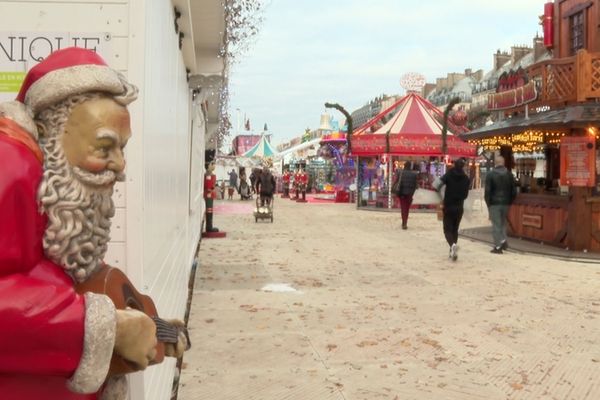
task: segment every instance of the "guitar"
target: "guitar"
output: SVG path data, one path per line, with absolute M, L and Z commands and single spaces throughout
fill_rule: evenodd
M 156 348 L 156 355 L 149 365 L 161 363 L 165 356 L 165 343 L 177 344 L 180 331 L 186 336 L 188 346 L 186 350 L 191 346 L 186 328 L 178 327 L 158 317 L 158 313 L 155 305 L 151 298 L 138 292 L 125 274 L 119 269 L 103 264 L 89 279 L 75 286 L 76 292 L 80 294 L 90 292 L 107 295 L 113 302 L 117 309 L 123 309 L 130 308 L 138 310 L 144 313 L 154 320 L 157 329 L 156 333 L 158 342 Z M 140 370 L 135 364 L 113 353 L 109 370 L 108 376 L 125 374 Z

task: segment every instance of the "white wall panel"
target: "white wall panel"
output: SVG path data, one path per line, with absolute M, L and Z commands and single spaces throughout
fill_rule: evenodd
M 4 14 L 2 26 L 2 31 L 22 31 L 28 29 L 34 31 L 62 31 L 67 30 L 73 32 L 110 32 L 112 36 L 128 37 L 128 7 L 126 3 L 119 4 L 115 3 L 104 4 L 97 2 L 91 3 L 78 3 L 66 1 L 45 2 L 35 1 L 28 2 L 18 1 L 3 1 L 0 5 L 0 14 Z
M 158 0 L 146 3 L 145 28 L 145 40 L 152 45 L 145 46 L 144 81 L 142 93 L 144 108 L 143 135 L 143 217 L 143 228 L 138 230 L 143 246 L 143 285 L 154 300 L 161 316 L 183 318 L 187 300 L 187 290 L 193 255 L 197 242 L 190 243 L 190 230 L 195 229 L 198 237 L 199 228 L 190 228 L 189 203 L 191 135 L 190 94 L 181 52 L 178 47 L 178 37 L 174 31 L 172 3 L 168 0 Z M 144 375 L 144 399 L 161 400 L 169 398 L 174 374 L 174 361 L 150 368 Z

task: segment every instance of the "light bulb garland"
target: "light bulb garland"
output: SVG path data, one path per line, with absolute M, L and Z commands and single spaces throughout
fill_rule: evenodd
M 566 132 L 556 131 L 527 130 L 522 132 L 516 133 L 509 136 L 497 136 L 473 140 L 469 140 L 469 143 L 474 144 L 481 147 L 485 150 L 491 151 L 498 150 L 503 146 L 511 146 L 514 153 L 533 153 L 541 151 L 548 144 L 560 144 L 561 138 L 565 136 Z M 596 138 L 599 136 L 594 133 Z

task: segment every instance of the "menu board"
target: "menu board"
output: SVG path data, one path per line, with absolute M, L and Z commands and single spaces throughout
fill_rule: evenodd
M 596 169 L 595 163 L 596 159 L 595 142 L 595 137 L 589 136 L 584 136 L 580 137 L 562 137 L 560 144 L 560 179 L 561 185 L 586 187 L 591 187 L 595 186 Z

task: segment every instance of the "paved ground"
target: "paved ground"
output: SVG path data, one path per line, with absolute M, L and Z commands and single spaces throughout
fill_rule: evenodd
M 600 399 L 600 314 L 600 264 L 569 262 L 518 253 L 490 254 L 488 245 L 461 239 L 459 261 L 449 262 L 440 224 L 433 214 L 411 214 L 408 231 L 401 231 L 397 214 L 357 211 L 349 204 L 298 204 L 282 200 L 276 203 L 275 222 L 254 222 L 247 204 L 220 202 L 214 224 L 228 232 L 228 238 L 202 242 L 190 320 L 193 349 L 185 355 L 179 390 L 179 400 L 364 399 L 487 399 L 577 399 Z M 272 283 L 288 284 L 298 292 L 271 292 L 260 290 Z M 477 211 L 464 222 L 464 228 L 480 225 L 487 219 Z

